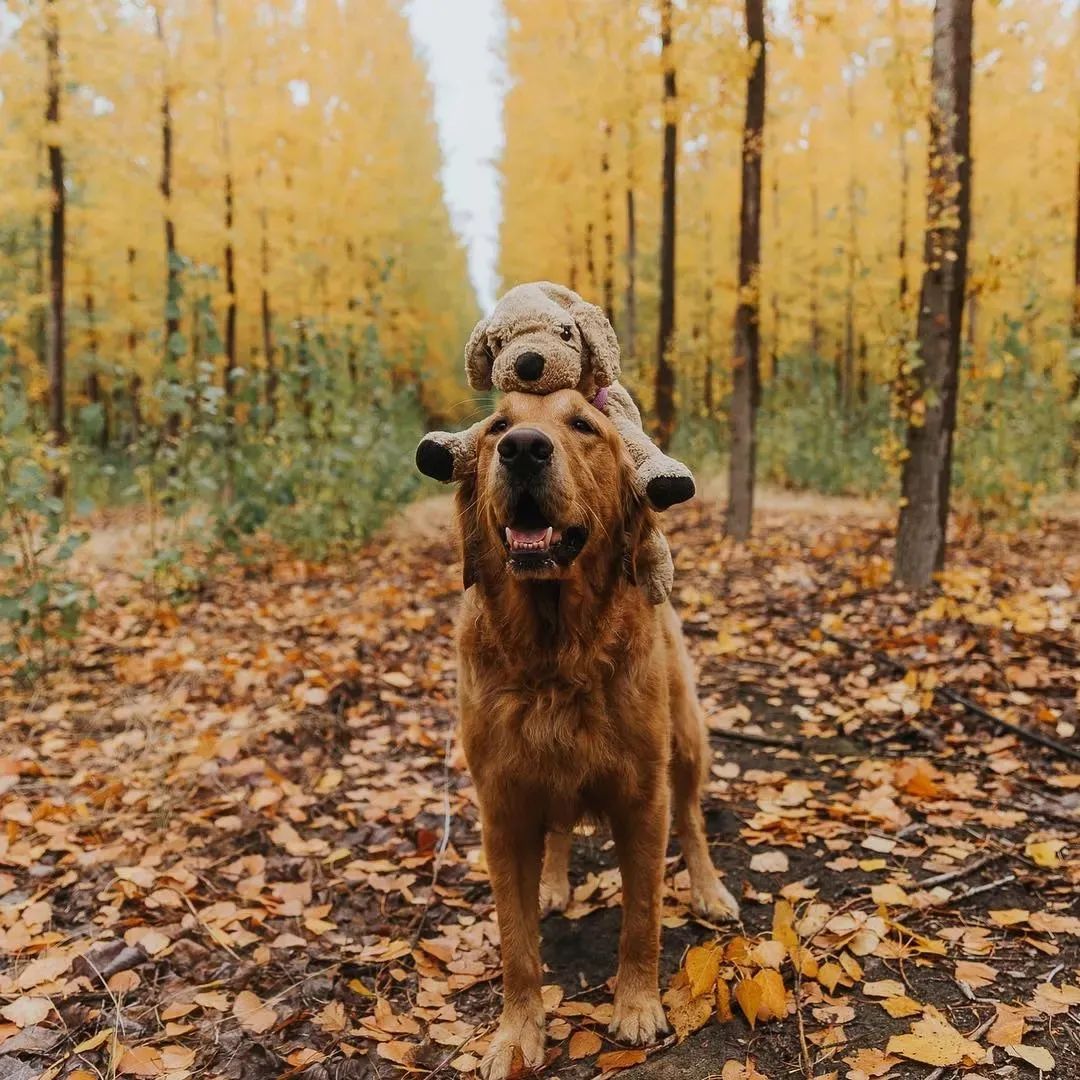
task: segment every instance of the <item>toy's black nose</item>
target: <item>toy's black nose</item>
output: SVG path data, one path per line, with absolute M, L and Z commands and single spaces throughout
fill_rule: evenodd
M 535 381 L 541 377 L 545 361 L 543 356 L 533 350 L 522 354 L 515 360 L 514 368 L 519 378 L 525 381 Z
M 516 475 L 523 477 L 535 475 L 548 464 L 554 449 L 552 441 L 542 432 L 534 428 L 525 427 L 512 429 L 498 442 L 497 449 L 502 465 Z

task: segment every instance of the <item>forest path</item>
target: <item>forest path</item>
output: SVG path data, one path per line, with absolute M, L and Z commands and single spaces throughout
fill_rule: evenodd
M 115 564 L 101 571 L 102 604 L 66 669 L 25 694 L 6 689 L 0 748 L 0 942 L 8 958 L 0 978 L 0 1075 L 19 1079 L 115 1068 L 118 1075 L 260 1077 L 448 1076 L 476 1065 L 499 1009 L 497 935 L 477 838 L 475 798 L 454 739 L 452 621 L 460 593 L 448 499 L 413 506 L 384 536 L 344 562 L 316 566 L 292 559 L 226 566 L 196 597 L 176 605 L 155 601 Z M 941 594 L 919 601 L 890 587 L 890 524 L 869 505 L 763 503 L 754 544 L 739 550 L 721 542 L 721 504 L 707 496 L 664 518 L 678 562 L 677 598 L 714 732 L 707 815 L 715 862 L 743 899 L 745 945 L 727 945 L 713 979 L 729 987 L 756 976 L 787 901 L 818 972 L 796 984 L 783 960 L 784 1019 L 714 1021 L 715 986 L 687 1001 L 685 951 L 718 936 L 688 914 L 678 851 L 670 851 L 662 962 L 670 1013 L 689 1036 L 651 1051 L 629 1076 L 686 1076 L 765 1077 L 925 1078 L 932 1067 L 883 1052 L 891 1036 L 916 1030 L 897 1050 L 975 1056 L 955 1035 L 978 1032 L 979 1053 L 1024 1077 L 1050 1052 L 1060 1076 L 1080 1075 L 1080 919 L 1075 912 L 1080 771 L 1075 760 L 1028 744 L 934 695 L 939 686 L 1075 746 L 1080 660 L 1080 527 L 1064 520 L 1015 536 L 959 535 Z M 638 1061 L 605 1037 L 619 921 L 619 884 L 606 837 L 597 834 L 576 844 L 572 909 L 543 923 L 552 1058 L 547 1075 L 576 1079 Z M 875 648 L 914 669 L 907 679 L 839 638 Z

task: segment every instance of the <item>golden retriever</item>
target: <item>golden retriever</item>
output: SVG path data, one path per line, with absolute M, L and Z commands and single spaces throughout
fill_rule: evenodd
M 467 590 L 458 623 L 462 741 L 479 798 L 485 856 L 494 892 L 502 949 L 504 998 L 501 1020 L 481 1070 L 491 1080 L 543 1063 L 545 1020 L 541 998 L 540 913 L 565 908 L 571 892 L 567 875 L 572 827 L 585 817 L 610 822 L 622 878 L 623 916 L 611 1034 L 632 1044 L 652 1043 L 667 1027 L 658 989 L 662 876 L 671 815 L 688 868 L 694 909 L 712 920 L 739 916 L 736 901 L 718 879 L 710 858 L 699 801 L 709 755 L 703 719 L 678 618 L 670 604 L 653 607 L 635 583 L 635 550 L 652 513 L 635 493 L 632 467 L 614 427 L 574 389 L 544 395 L 508 394 L 483 430 L 475 479 L 464 482 L 457 497 Z

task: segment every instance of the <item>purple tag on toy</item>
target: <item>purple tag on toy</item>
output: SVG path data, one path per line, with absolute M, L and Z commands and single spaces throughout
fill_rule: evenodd
M 607 387 L 601 387 L 594 396 L 592 403 L 594 407 L 601 411 L 605 411 L 608 400 L 609 392 Z

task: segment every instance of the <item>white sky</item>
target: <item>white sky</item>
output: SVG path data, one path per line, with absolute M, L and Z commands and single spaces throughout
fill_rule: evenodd
M 495 301 L 500 192 L 496 164 L 502 145 L 502 98 L 505 76 L 496 48 L 503 32 L 503 13 L 500 0 L 409 0 L 406 8 L 413 34 L 427 63 L 435 94 L 435 111 L 444 159 L 443 182 L 454 225 L 466 244 L 471 275 L 482 308 L 489 308 Z

